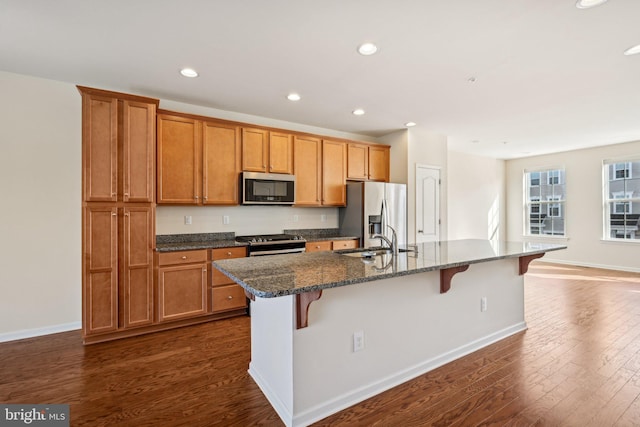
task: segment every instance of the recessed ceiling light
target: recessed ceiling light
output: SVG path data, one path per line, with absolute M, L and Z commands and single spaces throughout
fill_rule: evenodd
M 365 111 L 362 109 L 359 108 L 354 110 L 351 112 L 355 115 L 360 116 L 365 114 Z
M 467 79 L 467 81 L 471 83 L 475 83 L 477 79 L 475 78 L 477 77 L 473 77 L 473 76 Z
M 193 69 L 189 68 L 184 68 L 180 70 L 180 74 L 186 77 L 195 78 L 193 77 L 198 77 L 199 74 Z
M 576 7 L 580 9 L 586 9 L 598 6 L 603 4 L 608 0 L 578 0 L 576 3 Z
M 375 54 L 377 52 L 378 48 L 375 44 L 371 43 L 362 43 L 358 48 L 358 52 L 362 55 L 363 55 L 367 56 Z
M 624 55 L 628 56 L 633 55 L 640 53 L 640 44 L 638 45 L 636 45 L 624 51 Z
M 287 95 L 287 99 L 291 101 L 299 101 L 301 98 L 299 94 L 295 93 L 289 93 L 291 94 Z
M 416 123 L 414 122 L 409 122 L 405 123 L 406 128 L 407 127 L 411 127 L 416 126 Z
M 479 143 L 479 140 L 472 140 L 471 142 L 475 144 Z

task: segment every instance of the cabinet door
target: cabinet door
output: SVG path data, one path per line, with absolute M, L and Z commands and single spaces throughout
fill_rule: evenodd
M 289 134 L 277 132 L 270 132 L 269 137 L 269 171 L 273 173 L 293 174 L 293 137 Z
M 196 204 L 200 202 L 201 184 L 200 155 L 201 122 L 189 118 L 160 114 L 157 118 L 157 153 L 158 159 L 157 163 L 158 173 L 157 183 L 158 187 L 157 203 L 178 204 Z
M 239 175 L 241 168 L 241 150 L 239 137 L 239 127 L 209 122 L 203 122 L 203 204 L 220 204 L 231 205 L 238 204 L 239 196 Z
M 242 171 L 266 172 L 267 168 L 268 140 L 268 131 L 260 129 L 248 128 L 242 128 Z
M 368 162 L 368 146 L 359 144 L 348 144 L 348 149 L 347 162 L 348 166 L 347 171 L 347 175 L 349 179 L 365 180 L 368 179 L 368 171 L 369 167 Z
M 346 206 L 346 174 L 347 148 L 344 142 L 324 140 L 322 147 L 322 193 L 323 195 L 322 204 L 328 206 Z
M 118 223 L 117 208 L 110 206 L 93 206 L 83 208 L 83 257 L 82 261 L 83 279 L 83 327 L 85 335 L 114 331 L 118 328 L 118 273 L 117 269 L 118 255 L 117 250 L 118 238 L 117 229 Z
M 155 132 L 155 122 L 156 110 L 155 105 L 125 100 L 122 104 L 122 117 L 123 165 L 122 169 L 123 179 L 122 201 L 127 202 L 153 202 L 155 198 L 155 147 L 156 143 Z
M 200 263 L 165 267 L 159 267 L 158 272 L 158 318 L 160 322 L 193 317 L 207 314 L 207 272 L 206 263 Z
M 295 206 L 319 206 L 321 203 L 321 158 L 322 149 L 321 140 L 317 138 L 296 136 L 294 139 L 294 171 L 296 178 L 296 183 Z
M 120 311 L 122 318 L 122 325 L 127 328 L 148 325 L 153 323 L 153 243 L 155 239 L 154 224 L 154 208 L 149 206 L 127 207 L 123 209 L 123 228 L 120 241 L 123 262 L 120 287 Z
M 389 155 L 389 147 L 379 147 L 369 146 L 369 179 L 372 180 L 389 182 L 389 164 L 390 160 Z
M 83 189 L 85 201 L 102 201 L 113 202 L 117 201 L 118 145 L 117 133 L 118 129 L 117 110 L 118 101 L 114 98 L 84 93 L 82 99 L 82 125 Z

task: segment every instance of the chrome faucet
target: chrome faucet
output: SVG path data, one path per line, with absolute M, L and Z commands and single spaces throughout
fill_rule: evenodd
M 395 229 L 389 225 L 386 226 L 392 231 L 392 239 L 390 240 L 384 233 L 378 234 L 371 234 L 369 239 L 375 239 L 379 238 L 386 242 L 388 246 L 391 250 L 393 255 L 397 256 L 399 252 L 397 242 L 397 235 Z

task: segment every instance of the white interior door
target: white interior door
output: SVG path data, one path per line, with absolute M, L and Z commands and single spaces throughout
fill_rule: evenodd
M 423 165 L 416 165 L 416 231 L 415 242 L 419 243 L 436 241 L 440 241 L 440 169 Z

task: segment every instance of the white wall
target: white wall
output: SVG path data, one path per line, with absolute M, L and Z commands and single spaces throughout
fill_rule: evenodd
M 0 193 L 3 197 L 0 218 L 0 342 L 31 334 L 39 334 L 79 328 L 81 319 L 81 98 L 74 85 L 8 73 L 0 72 L 0 115 L 2 122 L 0 129 Z
M 156 235 L 225 232 L 234 232 L 238 235 L 265 234 L 282 233 L 283 229 L 338 228 L 338 208 L 299 208 L 280 206 L 237 206 L 215 207 L 163 206 L 158 206 L 156 210 Z M 184 225 L 185 215 L 192 216 L 192 225 Z M 223 216 L 229 216 L 229 224 L 223 224 Z
M 560 166 L 565 168 L 566 183 L 565 230 L 567 239 L 559 239 L 568 245 L 568 249 L 547 254 L 545 260 L 581 265 L 635 271 L 640 271 L 640 242 L 615 242 L 603 240 L 602 160 L 633 155 L 640 155 L 640 141 L 561 153 L 557 154 L 510 160 L 506 162 L 507 215 L 508 221 L 507 234 L 508 240 L 523 240 L 523 174 L 525 169 L 552 167 Z
M 446 196 L 448 200 L 448 235 L 450 240 L 473 238 L 478 239 L 498 239 L 506 237 L 505 168 L 505 161 L 457 152 L 449 151 L 448 156 L 448 192 Z

